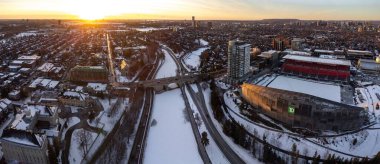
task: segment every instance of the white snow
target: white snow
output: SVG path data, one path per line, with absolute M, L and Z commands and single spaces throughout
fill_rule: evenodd
M 186 88 L 186 94 L 188 98 L 191 109 L 194 111 L 194 116 L 197 114 L 202 122 L 200 126 L 198 126 L 199 133 L 202 134 L 203 132 L 207 132 L 209 140 L 209 145 L 205 146 L 206 151 L 212 163 L 221 164 L 229 164 L 229 162 L 227 158 L 224 155 L 208 131 L 199 113 L 198 109 L 194 103 L 193 99 L 192 99 L 188 90 Z M 196 88 L 195 92 L 199 91 L 198 90 L 196 85 L 194 84 L 190 86 L 194 89 L 195 88 Z
M 34 36 L 38 35 L 37 31 L 29 31 L 27 32 L 22 32 L 18 34 L 15 36 L 16 38 L 21 37 Z
M 95 91 L 99 92 L 103 92 L 106 91 L 107 85 L 108 84 L 96 83 L 88 83 L 87 87 L 90 88 L 91 88 Z
M 184 56 L 183 61 L 184 64 L 187 69 L 188 70 L 190 71 L 192 69 L 198 70 L 201 63 L 200 59 L 200 55 L 206 50 L 210 48 L 207 47 L 202 47 L 204 48 L 199 48 L 199 49 L 188 54 Z
M 310 81 L 302 79 L 284 76 L 277 76 L 273 81 L 269 83 L 268 87 L 279 89 L 287 90 L 297 92 L 303 93 L 319 97 L 338 102 L 341 102 L 341 91 L 340 86 L 325 83 L 314 81 Z M 266 85 L 261 85 L 264 86 Z
M 127 77 L 122 75 L 122 74 L 118 68 L 117 69 L 116 67 L 115 72 L 117 78 L 117 82 L 123 82 L 121 83 L 125 82 L 129 82 L 132 80 Z
M 167 28 L 162 28 L 148 27 L 143 27 L 141 28 L 133 28 L 136 30 L 142 32 L 147 32 L 151 31 L 164 30 L 169 29 Z
M 77 142 L 78 138 L 77 140 L 76 133 L 80 132 L 79 131 L 79 129 L 75 129 L 72 135 L 70 148 L 69 155 L 69 162 L 74 164 L 76 163 L 80 163 L 82 161 L 83 157 L 83 153 L 79 146 L 79 144 Z M 90 141 L 92 141 L 92 143 L 97 135 L 97 134 L 92 132 L 88 132 L 91 133 L 91 137 L 92 136 Z
M 362 107 L 368 109 L 368 112 L 371 114 L 375 114 L 375 116 L 379 116 L 380 114 L 380 109 L 376 109 L 377 104 L 380 104 L 380 86 L 378 85 L 371 85 L 373 86 L 368 86 L 364 88 L 356 88 L 355 91 L 355 97 L 357 104 L 358 102 L 357 106 Z
M 151 126 L 149 130 L 143 163 L 148 164 L 163 163 L 168 164 L 187 163 L 192 164 L 203 163 L 203 162 L 198 152 L 197 145 L 191 127 L 190 123 L 185 120 L 184 112 L 185 106 L 180 89 L 174 90 L 155 95 L 151 121 L 156 119 L 157 123 L 155 126 Z
M 210 44 L 208 42 L 203 39 L 201 39 L 199 40 L 201 45 L 204 46 L 208 46 Z
M 212 116 L 211 116 L 213 112 L 212 113 L 211 100 L 211 92 L 210 88 L 208 88 L 204 91 L 203 92 L 208 112 L 211 114 L 210 117 L 212 120 L 216 128 L 221 135 L 227 143 L 240 157 L 244 161 L 247 163 L 258 164 L 256 163 L 261 163 L 261 162 L 254 158 L 249 151 L 234 143 L 232 139 L 224 134 L 223 131 L 223 129 L 220 123 Z
M 163 52 L 165 56 L 165 60 L 161 67 L 160 67 L 158 72 L 157 73 L 155 77 L 155 79 L 165 78 L 168 77 L 172 77 L 177 75 L 177 66 L 175 62 L 169 53 L 166 49 L 162 49 Z

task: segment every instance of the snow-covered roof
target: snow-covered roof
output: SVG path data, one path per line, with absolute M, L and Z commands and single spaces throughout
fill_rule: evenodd
M 21 56 L 17 59 L 20 60 L 37 60 L 41 58 L 40 56 L 34 55 L 29 56 L 23 55 L 25 56 Z
M 67 92 L 64 92 L 63 96 L 69 97 L 81 100 L 85 100 L 85 99 L 87 96 L 81 93 L 77 92 L 69 91 L 65 91 Z
M 59 81 L 51 81 L 48 85 L 47 87 L 52 89 L 55 88 L 56 88 L 56 87 L 59 83 Z
M 50 63 L 45 63 L 37 69 L 38 71 L 45 72 L 49 72 L 54 66 L 54 64 Z
M 52 88 L 52 89 L 56 87 L 59 83 L 59 81 L 55 81 L 50 79 L 46 79 L 38 78 L 32 82 L 29 86 L 31 88 L 36 88 L 37 86 L 41 86 L 47 88 Z
M 2 140 L 19 144 L 29 146 L 37 147 L 41 147 L 43 144 L 44 140 L 43 135 L 34 134 L 26 131 L 21 130 L 9 129 L 5 129 L 1 137 Z
M 56 113 L 58 109 L 56 106 L 52 106 L 34 105 L 27 105 L 23 106 L 21 113 L 17 113 L 12 123 L 11 122 L 11 127 L 12 129 L 21 130 L 26 130 L 30 129 L 30 124 L 32 121 L 32 119 L 37 119 L 36 116 L 36 114 L 40 116 L 51 116 L 55 114 L 53 113 Z
M 47 85 L 53 80 L 47 79 L 43 79 L 40 83 L 41 86 L 45 87 L 49 86 Z
M 293 60 L 306 62 L 317 63 L 333 65 L 338 65 L 351 66 L 351 62 L 347 60 L 334 59 L 330 59 L 314 57 L 305 56 L 293 55 L 287 55 L 282 58 L 284 59 Z
M 106 91 L 107 85 L 108 84 L 96 83 L 88 83 L 87 87 L 90 88 L 91 88 L 96 91 Z
M 36 86 L 44 79 L 40 78 L 38 78 L 34 80 L 29 86 L 31 88 L 36 88 Z
M 20 65 L 24 63 L 24 61 L 18 60 L 14 60 L 11 62 L 11 64 L 15 64 Z

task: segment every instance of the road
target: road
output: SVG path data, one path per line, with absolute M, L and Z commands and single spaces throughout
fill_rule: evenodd
M 109 35 L 110 34 L 106 34 L 107 40 L 108 53 L 108 57 L 109 71 L 111 72 L 109 72 L 111 76 L 110 79 L 110 83 L 112 84 L 116 82 L 116 77 L 114 69 L 113 59 L 112 56 L 113 52 L 112 50 L 111 41 Z
M 186 86 L 194 103 L 198 109 L 205 125 L 212 138 L 214 139 L 219 148 L 225 156 L 230 162 L 230 163 L 237 164 L 245 163 L 231 148 L 225 141 L 217 130 L 210 118 L 208 112 L 207 113 L 207 108 L 204 101 L 203 94 L 204 93 L 198 93 L 202 95 L 202 97 L 197 96 L 190 86 L 187 83 Z M 187 73 L 187 70 L 183 68 L 183 66 L 181 62 L 177 59 L 171 50 L 164 46 L 162 46 L 163 48 L 167 50 L 174 60 L 179 68 L 180 68 L 180 74 L 184 74 Z
M 212 163 L 208 155 L 204 145 L 201 142 L 201 136 L 193 114 L 188 98 L 186 94 L 186 87 L 184 86 L 179 87 L 181 88 L 182 95 L 186 106 L 186 110 L 188 114 L 194 136 L 196 140 L 199 153 L 202 159 L 205 164 L 210 164 Z
M 139 126 L 135 136 L 134 144 L 133 145 L 128 163 L 133 164 L 142 164 L 143 162 L 143 158 L 145 147 L 145 146 L 149 125 L 153 103 L 153 96 L 154 94 L 153 89 L 147 89 L 145 92 L 146 96 L 145 97 L 145 102 L 141 116 Z
M 142 164 L 143 162 L 144 152 L 146 143 L 147 135 L 149 127 L 150 119 L 153 107 L 154 94 L 154 90 L 151 88 L 147 88 L 149 89 L 145 89 L 145 99 L 143 109 L 140 120 L 138 128 L 136 133 L 135 138 L 130 155 L 128 162 L 128 163 L 133 164 Z M 148 75 L 144 80 L 149 79 L 153 79 L 155 76 L 158 70 L 159 66 L 157 63 L 158 58 L 156 56 L 156 61 L 151 71 Z
M 214 140 L 217 144 L 219 148 L 225 156 L 229 161 L 230 163 L 237 164 L 245 163 L 236 153 L 226 142 L 220 134 L 218 130 L 216 128 L 210 117 L 210 115 L 208 112 L 207 107 L 205 103 L 202 91 L 202 90 L 199 86 L 198 90 L 199 90 L 198 96 L 195 92 L 190 85 L 186 85 L 193 100 L 197 108 L 208 131 Z

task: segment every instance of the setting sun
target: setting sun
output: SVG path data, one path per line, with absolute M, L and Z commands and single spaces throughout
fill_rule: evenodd
M 120 3 L 119 5 L 117 1 L 113 1 L 93 0 L 82 0 L 78 1 L 74 0 L 69 0 L 70 4 L 63 8 L 64 11 L 79 17 L 81 19 L 89 20 L 93 20 L 102 19 L 108 16 L 117 15 L 121 13 L 120 10 Z

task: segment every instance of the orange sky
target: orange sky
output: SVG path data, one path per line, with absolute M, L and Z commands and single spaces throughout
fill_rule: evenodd
M 74 18 L 93 19 L 113 18 L 122 19 L 190 19 L 193 14 L 198 19 L 237 19 L 242 20 L 276 18 L 320 19 L 339 20 L 337 19 L 352 20 L 380 20 L 380 12 L 377 8 L 380 4 L 379 0 L 137 0 L 42 0 L 0 0 L 0 18 L 13 19 L 13 18 L 24 19 L 70 19 Z

